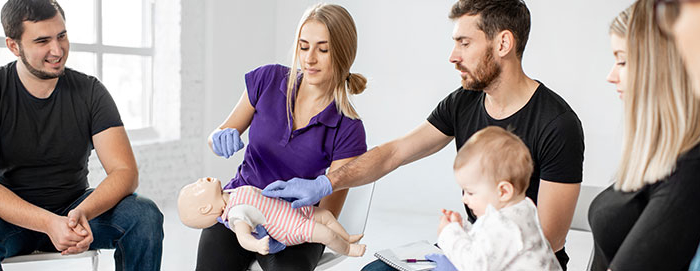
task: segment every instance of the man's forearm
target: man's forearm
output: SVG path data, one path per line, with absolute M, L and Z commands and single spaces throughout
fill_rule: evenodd
M 0 185 L 0 218 L 5 221 L 21 227 L 39 232 L 45 232 L 49 217 L 55 214 L 32 204 L 22 199 L 4 186 Z
M 85 200 L 75 208 L 80 208 L 85 214 L 88 220 L 90 220 L 100 215 L 113 207 L 125 197 L 135 192 L 138 185 L 138 174 L 136 169 L 125 169 L 127 168 L 115 170 L 109 174 Z
M 359 186 L 373 182 L 397 168 L 401 165 L 401 161 L 396 159 L 391 142 L 374 148 L 350 162 L 331 172 L 327 176 L 331 182 L 334 191 Z

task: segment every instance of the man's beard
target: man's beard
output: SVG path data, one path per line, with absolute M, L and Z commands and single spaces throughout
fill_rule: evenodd
M 475 90 L 480 91 L 485 89 L 492 84 L 494 80 L 500 76 L 501 72 L 501 66 L 494 61 L 493 52 L 493 46 L 486 49 L 486 53 L 479 64 L 478 64 L 474 74 L 462 66 L 458 63 L 455 64 L 457 69 L 461 71 L 465 71 L 468 75 L 468 77 L 463 77 L 461 82 L 464 89 L 469 90 Z
M 20 57 L 25 66 L 29 72 L 38 78 L 44 80 L 57 78 L 63 75 L 65 71 L 65 67 L 61 68 L 61 70 L 57 72 L 53 73 L 51 73 L 34 68 L 27 60 L 21 45 L 19 46 L 20 56 Z

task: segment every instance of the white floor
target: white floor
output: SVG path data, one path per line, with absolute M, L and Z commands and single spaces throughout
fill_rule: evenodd
M 373 253 L 379 250 L 404 244 L 412 241 L 424 239 L 435 242 L 436 237 L 437 219 L 426 215 L 403 213 L 372 209 L 362 243 L 367 244 L 368 248 L 366 253 L 363 257 L 355 258 L 347 258 L 329 270 L 359 270 L 366 264 L 374 260 Z M 175 209 L 165 207 L 164 211 L 165 217 L 165 234 L 162 270 L 172 271 L 187 270 L 194 270 L 199 231 L 188 228 L 179 223 Z M 592 247 L 592 237 L 588 232 L 570 231 L 566 247 L 570 257 L 569 270 L 576 271 L 585 269 Z M 77 270 L 91 270 L 90 259 L 80 259 L 60 260 L 35 263 L 24 263 L 3 265 L 4 271 L 54 271 Z M 99 270 L 114 270 L 113 251 L 106 250 L 100 256 Z

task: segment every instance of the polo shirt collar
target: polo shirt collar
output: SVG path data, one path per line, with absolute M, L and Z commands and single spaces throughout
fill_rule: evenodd
M 326 126 L 331 127 L 337 127 L 342 117 L 338 112 L 335 101 L 332 101 L 325 109 L 311 119 L 309 125 L 316 123 L 321 123 Z M 279 88 L 280 91 L 286 96 L 288 77 L 285 77 L 285 79 L 281 81 Z M 297 89 L 302 79 L 303 73 L 299 72 L 297 76 Z M 296 92 L 294 90 L 293 96 Z

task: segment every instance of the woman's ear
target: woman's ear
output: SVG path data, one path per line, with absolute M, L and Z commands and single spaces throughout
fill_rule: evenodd
M 509 201 L 513 198 L 514 194 L 514 188 L 512 184 L 508 181 L 500 181 L 497 185 L 499 200 L 503 202 L 505 202 Z
M 502 58 L 509 54 L 509 53 L 515 49 L 515 41 L 514 36 L 512 32 L 508 30 L 503 30 L 497 34 L 496 40 L 498 43 L 495 48 L 497 48 L 497 52 L 498 56 Z
M 201 206 L 199 209 L 200 214 L 201 214 L 205 215 L 210 213 L 213 208 L 212 204 L 206 204 L 205 206 Z

